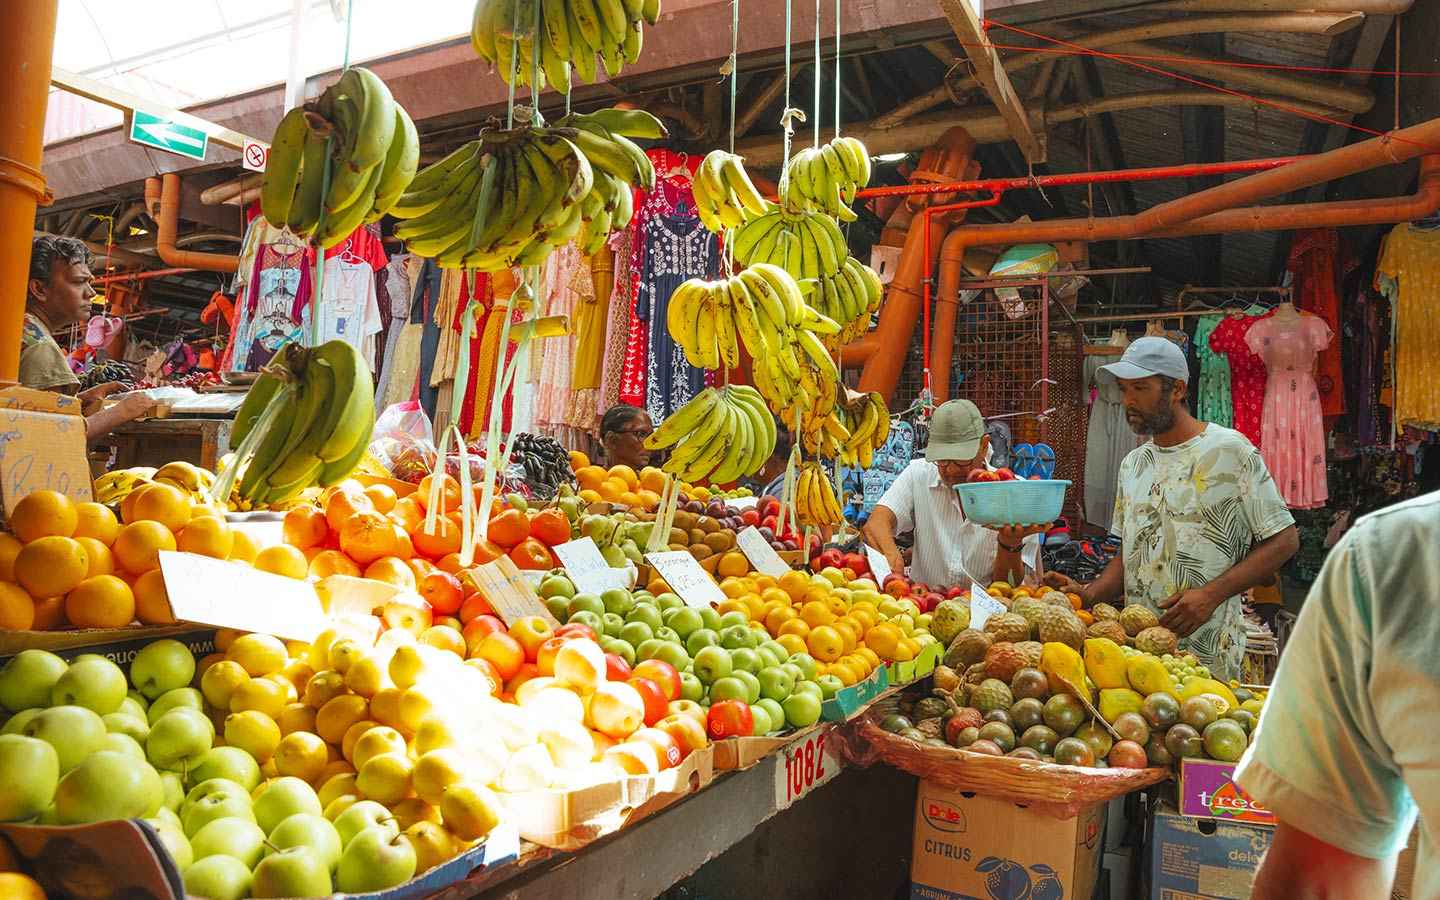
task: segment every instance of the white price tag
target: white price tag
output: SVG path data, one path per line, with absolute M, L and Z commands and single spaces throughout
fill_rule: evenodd
M 972 581 L 970 600 L 970 628 L 983 629 L 984 624 L 991 616 L 1005 613 L 1007 608 L 988 594 L 983 586 L 978 583 Z
M 723 602 L 727 597 L 713 579 L 687 551 L 663 551 L 645 554 L 645 558 L 656 570 L 660 576 L 687 605 L 699 609 Z
M 747 526 L 736 535 L 737 546 L 757 571 L 772 577 L 778 578 L 789 572 L 790 568 L 780 557 L 754 526 Z
M 172 613 L 176 619 L 269 634 L 287 639 L 311 641 L 330 624 L 314 587 L 309 581 L 289 578 L 230 562 L 185 552 L 161 551 L 159 555 L 161 571 Z
M 837 776 L 843 765 L 833 745 L 832 728 L 825 727 L 816 730 L 801 740 L 782 748 L 783 764 L 777 757 L 775 776 L 775 797 L 777 810 L 786 809 L 815 789 Z
M 1031 571 L 1038 571 L 1041 548 L 1041 542 L 1038 536 L 1031 536 L 1023 542 L 1021 554 L 1023 564 Z
M 610 567 L 592 538 L 585 536 L 576 540 L 556 545 L 551 548 L 580 592 L 598 594 L 613 588 L 624 587 L 627 574 L 622 570 Z
M 865 551 L 868 563 L 878 585 L 883 587 L 886 579 L 893 573 L 886 557 L 882 553 L 866 544 Z

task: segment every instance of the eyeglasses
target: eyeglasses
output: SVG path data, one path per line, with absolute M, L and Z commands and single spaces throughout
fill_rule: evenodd
M 618 434 L 627 434 L 635 436 L 638 440 L 644 440 L 648 438 L 654 433 L 653 429 L 646 428 L 644 429 L 621 429 L 611 433 Z

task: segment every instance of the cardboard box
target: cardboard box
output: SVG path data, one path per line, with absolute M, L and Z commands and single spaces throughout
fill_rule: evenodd
M 85 425 L 80 402 L 77 398 L 53 392 L 32 390 L 18 386 L 0 389 L 0 504 L 7 515 L 21 499 L 32 491 L 46 489 L 58 491 L 78 502 L 93 500 L 91 473 L 86 453 Z
M 726 738 L 712 743 L 715 771 L 724 771 L 748 769 L 766 756 L 804 737 L 814 731 L 825 726 L 823 722 L 806 728 L 774 736 Z
M 1100 870 L 1105 804 L 1088 806 L 1075 818 L 1059 819 L 1006 800 L 959 792 L 922 779 L 917 794 L 911 873 L 911 900 L 967 900 L 972 897 L 999 900 L 1089 900 Z
M 1206 759 L 1184 759 L 1181 763 L 1179 778 L 1179 813 L 1187 816 L 1264 825 L 1275 825 L 1274 815 L 1232 780 L 1236 764 Z
M 83 653 L 95 653 L 108 657 L 128 671 L 129 663 L 141 648 L 160 638 L 175 638 L 188 646 L 197 659 L 214 651 L 214 627 L 181 623 L 173 625 L 155 626 L 133 625 L 117 629 L 80 629 L 45 631 L 0 632 L 0 664 L 25 649 L 40 649 L 49 651 L 69 660 Z
M 1150 896 L 1159 900 L 1224 900 L 1248 898 L 1260 858 L 1269 847 L 1274 831 L 1273 827 L 1229 821 L 1204 820 L 1183 815 L 1167 802 L 1156 802 L 1151 819 L 1149 861 Z
M 946 648 L 938 642 L 925 647 L 915 659 L 903 662 L 893 662 L 884 667 L 891 687 L 902 687 L 927 676 L 940 664 Z
M 885 667 L 879 667 L 866 679 L 837 691 L 831 698 L 824 701 L 822 705 L 822 717 L 823 721 L 842 722 L 847 721 L 857 716 L 884 695 L 889 688 L 888 674 Z

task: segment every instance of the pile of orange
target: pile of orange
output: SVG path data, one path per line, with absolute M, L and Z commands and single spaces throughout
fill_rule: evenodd
M 658 508 L 667 477 L 663 471 L 654 467 L 646 467 L 638 473 L 630 466 L 616 465 L 609 469 L 596 465 L 591 465 L 584 454 L 572 453 L 572 465 L 576 462 L 585 463 L 575 468 L 574 472 L 579 488 L 578 496 L 586 503 L 607 502 L 622 504 L 629 507 L 650 510 Z

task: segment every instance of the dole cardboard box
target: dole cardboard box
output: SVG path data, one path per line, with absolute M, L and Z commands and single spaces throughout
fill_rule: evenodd
M 1263 825 L 1275 825 L 1273 814 L 1236 784 L 1232 779 L 1236 764 L 1222 761 L 1189 758 L 1182 760 L 1179 776 L 1179 811 L 1181 815 Z
M 1149 870 L 1150 896 L 1159 900 L 1238 900 L 1249 897 L 1256 869 L 1274 834 L 1273 827 L 1230 821 L 1197 819 L 1179 813 L 1168 802 L 1160 801 L 1155 804 L 1150 824 L 1151 832 Z
M 911 900 L 1053 900 L 1090 898 L 1099 872 L 1106 804 L 1089 805 L 1075 818 L 1059 819 L 1003 799 L 959 792 L 922 779 L 918 788 L 912 855 Z

